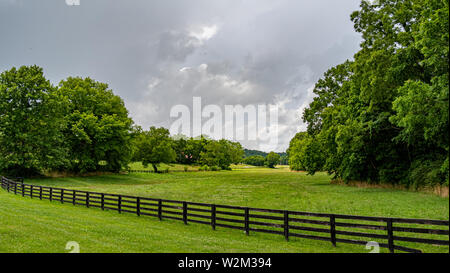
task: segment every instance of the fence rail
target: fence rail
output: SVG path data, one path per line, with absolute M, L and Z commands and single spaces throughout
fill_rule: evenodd
M 449 221 L 443 220 L 415 219 L 363 216 L 304 212 L 273 209 L 267 209 L 202 203 L 161 199 L 68 189 L 25 184 L 22 179 L 10 179 L 1 177 L 1 187 L 9 192 L 32 198 L 44 199 L 57 202 L 99 208 L 103 210 L 114 210 L 120 213 L 131 213 L 140 216 L 152 216 L 161 219 L 170 219 L 182 221 L 186 224 L 190 222 L 209 225 L 214 229 L 221 227 L 244 231 L 247 236 L 252 232 L 261 232 L 282 235 L 287 241 L 292 237 L 329 241 L 334 247 L 338 243 L 344 243 L 364 245 L 371 239 L 376 239 L 380 247 L 387 248 L 392 254 L 396 250 L 415 253 L 423 251 L 419 249 L 399 245 L 400 242 L 449 246 Z

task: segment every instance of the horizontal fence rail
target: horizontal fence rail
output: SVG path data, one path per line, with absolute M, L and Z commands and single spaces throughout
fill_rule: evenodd
M 404 242 L 422 244 L 440 245 L 449 246 L 449 220 L 413 219 L 316 213 L 271 209 L 266 209 L 192 202 L 161 199 L 68 189 L 25 184 L 22 179 L 12 179 L 1 177 L 1 187 L 6 191 L 31 198 L 44 199 L 57 202 L 98 208 L 104 210 L 114 210 L 120 213 L 131 213 L 140 216 L 152 216 L 161 219 L 169 219 L 183 221 L 185 225 L 189 222 L 210 225 L 214 230 L 219 227 L 241 230 L 248 236 L 251 232 L 259 232 L 282 235 L 288 241 L 290 237 L 329 241 L 334 247 L 338 243 L 344 243 L 365 245 L 370 241 L 376 240 L 379 246 L 388 249 L 392 254 L 396 250 L 405 252 L 418 253 L 423 252 L 419 249 L 403 246 L 398 243 Z

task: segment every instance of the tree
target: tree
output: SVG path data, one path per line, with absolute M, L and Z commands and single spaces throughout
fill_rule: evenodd
M 274 168 L 276 164 L 278 164 L 280 160 L 280 155 L 272 151 L 266 156 L 265 160 L 265 164 L 270 168 Z
M 265 162 L 265 157 L 264 157 L 260 155 L 253 155 L 255 156 L 250 156 L 243 159 L 243 163 L 254 166 L 264 166 Z
M 70 77 L 60 82 L 58 92 L 59 95 L 66 98 L 69 102 L 66 112 L 67 129 L 64 130 L 65 140 L 69 146 L 70 170 L 77 172 L 84 172 L 101 170 L 112 171 L 118 171 L 127 166 L 132 154 L 131 139 L 133 121 L 129 118 L 127 109 L 125 108 L 123 100 L 109 89 L 107 84 L 95 81 L 89 78 Z
M 236 143 L 223 139 L 217 141 L 213 140 L 208 141 L 205 147 L 205 151 L 201 152 L 200 159 L 201 163 L 211 167 L 216 165 L 222 169 L 230 169 L 230 165 L 233 163 L 239 163 L 242 159 L 243 151 L 242 146 L 238 143 Z
M 170 163 L 176 160 L 176 156 L 175 152 L 172 147 L 173 142 L 169 135 L 170 135 L 169 130 L 164 128 L 157 128 L 152 126 L 149 131 L 145 131 L 142 133 L 137 141 L 138 153 L 137 158 L 142 161 L 142 164 L 146 167 L 151 164 L 155 172 L 158 172 L 157 166 L 161 163 Z
M 44 170 L 63 168 L 66 162 L 65 155 L 67 151 L 61 131 L 65 126 L 62 113 L 65 100 L 57 95 L 54 88 L 44 76 L 42 68 L 35 66 L 23 66 L 18 69 L 13 68 L 0 74 L 0 173 L 17 176 L 26 176 L 38 174 Z
M 289 159 L 287 155 L 286 154 L 282 154 L 284 155 L 281 155 L 279 164 L 282 165 L 288 165 Z
M 229 149 L 229 156 L 230 154 L 231 163 L 235 164 L 239 164 L 242 160 L 244 153 L 244 151 L 242 145 L 238 142 L 236 142 L 228 141 Z
M 179 135 L 179 136 L 172 137 L 173 143 L 173 148 L 175 152 L 176 156 L 176 162 L 182 164 L 189 164 L 191 159 L 189 155 L 186 152 L 186 147 L 188 142 L 188 138 L 183 135 Z

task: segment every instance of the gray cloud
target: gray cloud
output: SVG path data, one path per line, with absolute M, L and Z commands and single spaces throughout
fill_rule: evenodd
M 68 7 L 63 0 L 34 1 L 30 0 L 0 0 L 0 71 L 15 66 L 35 64 L 44 67 L 47 77 L 55 84 L 68 76 L 89 76 L 97 80 L 109 83 L 114 92 L 123 98 L 134 120 L 145 128 L 151 125 L 170 127 L 169 111 L 172 106 L 178 104 L 192 105 L 192 96 L 201 96 L 204 104 L 216 104 L 220 106 L 227 104 L 277 104 L 280 108 L 279 145 L 278 150 L 284 150 L 295 132 L 305 127 L 300 118 L 302 110 L 312 99 L 312 87 L 321 75 L 330 67 L 351 58 L 358 48 L 360 37 L 354 31 L 349 17 L 351 12 L 358 8 L 359 1 L 311 0 L 249 0 L 235 1 L 223 0 L 169 1 L 81 0 L 81 6 Z M 244 143 L 251 148 L 258 148 L 255 143 Z

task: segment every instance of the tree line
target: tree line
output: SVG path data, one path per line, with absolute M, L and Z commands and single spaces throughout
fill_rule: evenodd
M 132 142 L 134 149 L 132 161 L 142 161 L 144 166 L 152 165 L 155 172 L 158 172 L 157 167 L 159 163 L 174 163 L 192 165 L 192 164 L 205 166 L 204 169 L 210 168 L 213 170 L 230 170 L 230 165 L 240 163 L 244 152 L 240 143 L 223 139 L 219 140 L 214 140 L 202 135 L 195 138 L 191 138 L 181 135 L 170 137 L 169 129 L 152 127 L 147 131 L 143 131 L 140 127 L 136 131 Z
M 272 152 L 266 154 L 265 156 L 261 155 L 254 155 L 246 157 L 242 160 L 242 163 L 249 165 L 256 166 L 265 166 L 270 168 L 274 168 L 277 164 L 283 165 L 287 165 L 287 157 L 286 155 L 280 156 L 280 154 L 272 151 Z
M 296 170 L 305 170 L 312 174 L 318 171 L 325 171 L 344 181 L 355 180 L 361 181 L 394 183 L 415 187 L 427 185 L 448 185 L 449 181 L 449 36 L 449 0 L 380 0 L 374 3 L 362 1 L 360 10 L 354 12 L 351 16 L 356 31 L 361 34 L 363 39 L 360 50 L 355 54 L 353 60 L 349 60 L 328 70 L 316 84 L 314 90 L 316 96 L 311 104 L 303 111 L 303 121 L 307 123 L 307 131 L 298 133 L 291 141 L 288 151 L 290 168 Z
M 37 66 L 23 66 L 5 71 L 0 74 L 0 173 L 13 176 L 34 176 L 50 171 L 81 173 L 101 171 L 116 172 L 127 169 L 130 161 L 141 161 L 145 166 L 150 165 L 158 172 L 158 164 L 163 163 L 200 164 L 217 169 L 229 169 L 231 164 L 242 162 L 243 148 L 239 143 L 226 140 L 212 140 L 202 136 L 198 138 L 172 138 L 167 129 L 152 127 L 147 131 L 136 125 L 130 117 L 122 99 L 111 91 L 107 84 L 96 81 L 90 78 L 70 77 L 53 86 L 44 76 L 43 69 Z
M 245 149 L 244 150 L 244 158 L 242 162 L 249 165 L 258 166 L 268 166 L 267 162 L 266 164 L 266 159 L 269 154 L 269 153 L 257 150 Z M 288 157 L 286 152 L 277 152 L 279 160 L 276 164 L 284 165 L 288 165 Z M 275 155 L 271 155 L 272 158 Z

